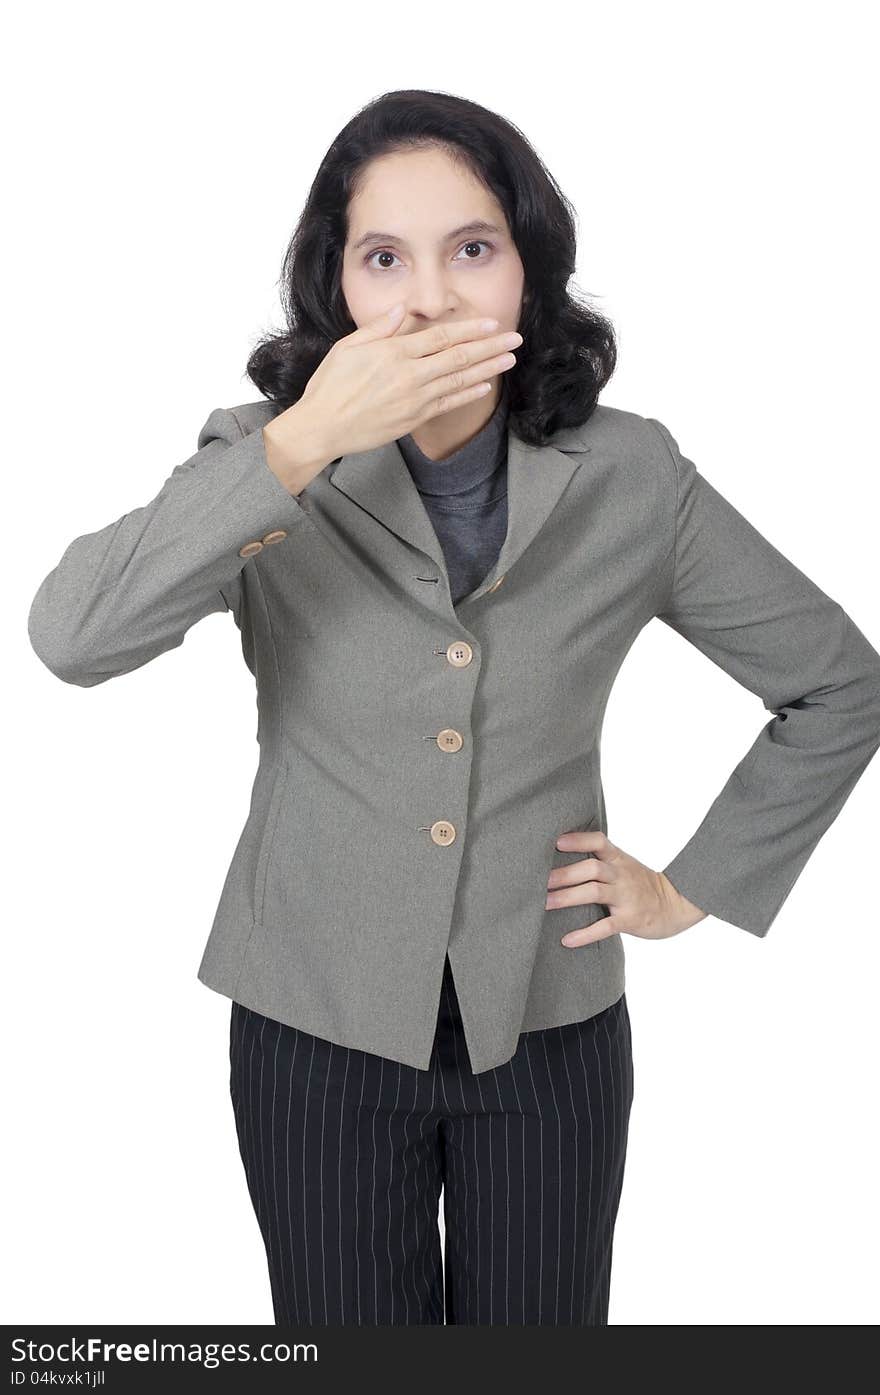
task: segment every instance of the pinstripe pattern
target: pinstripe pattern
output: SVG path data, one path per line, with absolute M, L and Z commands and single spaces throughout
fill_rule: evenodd
M 430 1066 L 423 1070 L 310 1035 L 232 1001 L 230 1028 L 230 1089 L 247 1183 L 266 1249 L 276 1322 L 307 1325 L 484 1324 L 607 1325 L 613 1231 L 621 1193 L 633 1083 L 630 1024 L 625 997 L 585 1021 L 523 1034 L 511 1061 L 475 1075 L 470 1065 L 448 957 Z M 437 1216 L 442 1188 L 446 1235 L 442 1259 Z

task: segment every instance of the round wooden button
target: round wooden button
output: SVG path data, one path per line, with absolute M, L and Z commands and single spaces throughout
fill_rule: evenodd
M 463 667 L 467 665 L 472 661 L 473 653 L 471 646 L 465 641 L 457 641 L 448 645 L 446 653 L 448 661 L 451 665 L 458 667 Z
M 460 750 L 463 744 L 463 737 L 456 729 L 448 728 L 440 731 L 437 735 L 436 740 L 437 744 L 442 750 L 452 752 Z
M 287 531 L 282 529 L 278 529 L 265 534 L 262 539 L 263 544 L 268 545 L 279 542 L 287 536 Z
M 243 557 L 247 557 L 257 554 L 263 547 L 263 543 L 257 539 L 244 545 L 239 551 L 239 555 Z
M 457 833 L 453 824 L 444 820 L 438 820 L 430 827 L 430 834 L 433 841 L 437 844 L 446 845 L 451 844 L 454 840 Z
M 487 590 L 486 595 L 496 590 L 500 586 L 503 581 L 506 574 L 502 574 Z

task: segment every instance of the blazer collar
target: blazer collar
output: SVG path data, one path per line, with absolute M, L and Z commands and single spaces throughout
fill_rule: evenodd
M 508 524 L 506 537 L 496 562 L 478 587 L 460 602 L 478 598 L 506 573 L 536 537 L 590 447 L 584 439 L 585 427 L 560 429 L 544 446 L 532 446 L 519 438 L 508 419 Z M 404 541 L 428 555 L 445 576 L 445 557 L 428 513 L 397 444 L 394 440 L 375 448 L 342 456 L 329 474 L 330 483 Z

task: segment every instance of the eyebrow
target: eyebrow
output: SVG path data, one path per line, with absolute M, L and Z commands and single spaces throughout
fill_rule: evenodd
M 496 225 L 485 220 L 478 219 L 459 226 L 445 235 L 442 241 L 448 243 L 466 234 L 472 234 L 480 232 L 486 233 L 501 234 L 504 230 Z M 388 233 L 371 231 L 366 233 L 353 244 L 352 250 L 355 251 L 373 242 L 390 242 L 402 246 L 407 246 L 405 240 Z

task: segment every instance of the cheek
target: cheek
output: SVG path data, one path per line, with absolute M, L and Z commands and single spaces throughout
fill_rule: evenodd
M 372 318 L 382 310 L 387 300 L 387 292 L 384 298 L 376 292 L 368 279 L 361 276 L 349 274 L 343 271 L 340 285 L 351 317 L 358 326 Z
M 496 308 L 493 313 L 505 323 L 514 323 L 520 307 L 524 286 L 522 270 L 508 263 L 498 266 L 491 277 L 486 277 L 485 292 Z

